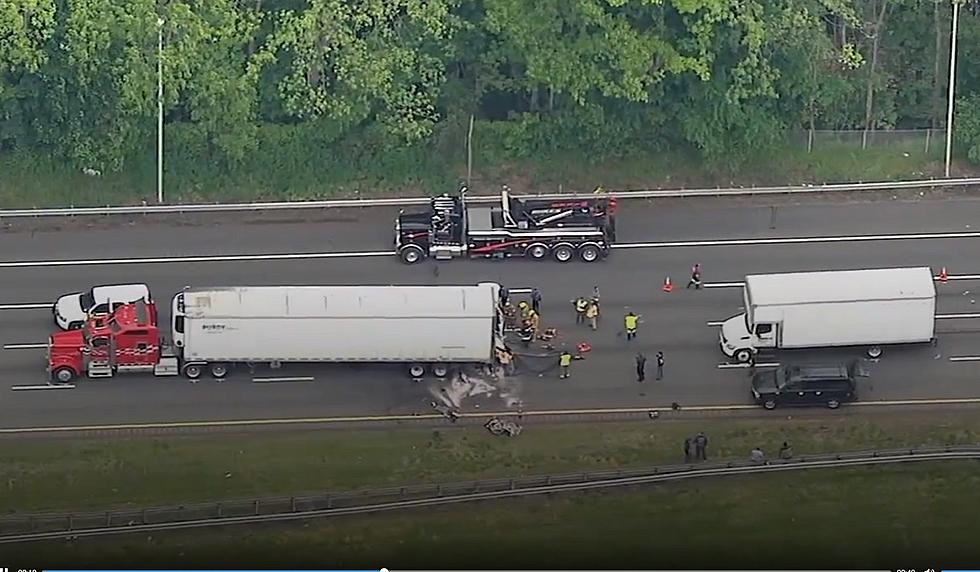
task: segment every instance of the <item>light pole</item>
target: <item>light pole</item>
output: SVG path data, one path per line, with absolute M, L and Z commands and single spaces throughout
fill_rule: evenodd
M 158 204 L 164 203 L 163 177 L 163 167 L 164 153 L 163 146 L 164 142 L 163 137 L 164 116 L 163 109 L 163 83 L 162 60 L 162 30 L 164 23 L 163 18 L 158 18 L 157 22 L 158 30 L 157 74 L 158 91 L 157 96 L 158 101 L 157 142 L 157 198 Z
M 955 71 L 957 52 L 957 43 L 958 13 L 960 4 L 959 0 L 952 0 L 953 9 L 952 18 L 951 46 L 950 51 L 950 65 L 948 81 L 948 97 L 947 110 L 946 133 L 945 160 L 945 177 L 950 178 L 951 149 L 953 130 L 954 93 L 955 83 Z

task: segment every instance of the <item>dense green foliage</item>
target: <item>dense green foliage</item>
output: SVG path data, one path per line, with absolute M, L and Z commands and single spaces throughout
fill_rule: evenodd
M 460 157 L 470 115 L 476 116 L 482 150 L 501 162 L 571 152 L 594 160 L 643 151 L 692 149 L 709 161 L 728 163 L 779 143 L 788 131 L 804 129 L 881 129 L 939 127 L 944 124 L 951 4 L 944 0 L 331 0 L 0 0 L 0 152 L 51 155 L 81 168 L 112 172 L 151 156 L 155 136 L 158 28 L 161 32 L 168 154 L 204 170 L 232 173 L 246 166 L 252 173 L 346 171 L 397 164 L 402 174 Z M 960 12 L 957 136 L 967 156 L 980 163 L 980 4 L 972 0 Z

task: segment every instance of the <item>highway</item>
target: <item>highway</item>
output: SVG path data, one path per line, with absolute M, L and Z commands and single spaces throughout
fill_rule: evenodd
M 162 305 L 182 286 L 288 284 L 463 284 L 491 280 L 515 287 L 536 286 L 542 289 L 544 325 L 558 327 L 563 343 L 591 342 L 594 351 L 573 364 L 571 380 L 559 381 L 554 373 L 524 372 L 491 394 L 463 398 L 463 411 L 497 410 L 520 403 L 525 410 L 654 406 L 748 404 L 747 371 L 718 367 L 725 361 L 717 346 L 717 331 L 706 323 L 725 319 L 740 309 L 739 288 L 683 289 L 692 263 L 701 262 L 707 283 L 739 282 L 749 273 L 921 265 L 947 268 L 951 274 L 980 274 L 980 201 L 969 199 L 935 201 L 782 205 L 777 209 L 722 199 L 681 202 L 626 202 L 618 224 L 621 247 L 606 261 L 592 265 L 521 261 L 456 261 L 407 267 L 383 253 L 391 249 L 393 211 L 389 209 L 314 213 L 302 218 L 224 215 L 212 220 L 168 219 L 145 221 L 116 218 L 56 225 L 20 221 L 6 227 L 0 246 L 0 306 L 49 302 L 62 293 L 108 283 L 147 282 Z M 44 383 L 44 350 L 10 349 L 0 352 L 0 428 L 18 427 L 431 412 L 428 404 L 439 392 L 434 384 L 414 384 L 398 372 L 375 366 L 307 366 L 255 373 L 263 377 L 314 377 L 313 381 L 254 383 L 248 372 L 237 372 L 224 383 L 128 375 L 109 380 L 82 380 L 74 390 L 9 392 L 11 386 Z M 938 345 L 888 349 L 860 390 L 864 401 L 980 397 L 977 379 L 980 362 L 952 361 L 948 358 L 980 355 L 980 320 L 940 320 Z M 0 344 L 42 343 L 54 326 L 46 309 L 0 310 Z M 939 314 L 975 313 L 980 281 L 939 284 Z M 575 325 L 570 299 L 591 292 L 593 285 L 600 287 L 605 321 L 596 334 Z M 337 257 L 189 262 L 178 259 L 191 256 L 276 255 L 347 253 Z M 639 339 L 629 345 L 618 333 L 627 307 L 642 316 Z M 637 350 L 649 356 L 647 383 L 635 383 L 633 356 Z M 653 356 L 658 349 L 666 353 L 666 379 L 653 383 Z M 877 240 L 799 241 L 800 237 L 852 237 L 856 235 L 886 236 Z M 668 273 L 676 285 L 672 294 L 659 289 Z M 856 355 L 851 351 L 818 354 L 822 359 Z M 532 371 L 546 367 L 542 360 L 526 360 Z M 744 244 L 762 238 L 775 239 L 773 244 Z M 133 258 L 169 260 L 126 262 Z

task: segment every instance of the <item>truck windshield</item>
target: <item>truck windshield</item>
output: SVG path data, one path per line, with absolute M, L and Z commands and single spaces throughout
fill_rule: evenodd
M 94 295 L 94 290 L 89 290 L 91 291 L 81 293 L 80 298 L 80 304 L 82 308 L 87 310 L 92 308 L 95 304 Z

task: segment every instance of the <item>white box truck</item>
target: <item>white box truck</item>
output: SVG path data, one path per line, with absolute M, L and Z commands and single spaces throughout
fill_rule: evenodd
M 871 358 L 881 355 L 880 345 L 928 342 L 935 337 L 935 313 L 936 293 L 932 271 L 927 267 L 791 273 L 746 276 L 744 290 L 744 312 L 724 321 L 719 335 L 720 345 L 725 355 L 741 363 L 747 363 L 759 349 L 809 348 L 868 345 Z
M 442 378 L 453 365 L 494 363 L 497 349 L 503 347 L 503 322 L 498 305 L 500 285 L 493 283 L 483 283 L 473 286 L 289 286 L 188 288 L 174 297 L 172 305 L 172 336 L 180 351 L 184 374 L 193 378 L 209 368 L 213 377 L 223 377 L 232 363 L 268 363 L 275 367 L 288 362 L 382 362 L 406 364 L 412 377 L 419 378 L 429 371 Z

